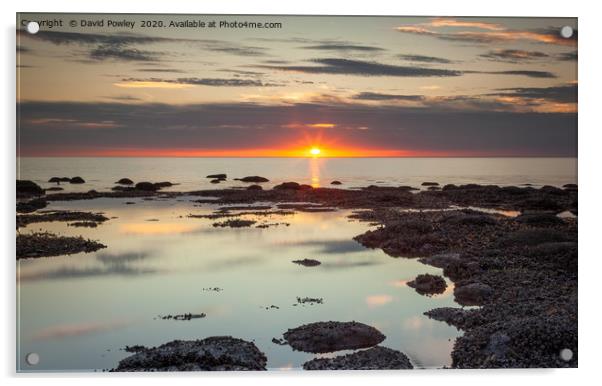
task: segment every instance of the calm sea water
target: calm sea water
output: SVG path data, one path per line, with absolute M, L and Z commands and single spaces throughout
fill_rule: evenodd
M 571 158 L 342 158 L 336 159 L 314 158 L 95 158 L 20 158 L 17 167 L 17 178 L 34 180 L 46 187 L 55 185 L 46 183 L 51 176 L 82 176 L 88 183 L 81 185 L 62 184 L 66 191 L 109 190 L 119 178 L 126 177 L 136 181 L 169 181 L 182 184 L 169 189 L 174 190 L 194 190 L 219 187 L 246 186 L 232 178 L 254 175 L 263 176 L 271 180 L 266 187 L 286 181 L 293 181 L 319 186 L 329 186 L 332 180 L 343 181 L 342 189 L 370 185 L 411 185 L 419 187 L 423 181 L 435 181 L 441 184 L 452 183 L 458 184 L 467 183 L 510 185 L 532 184 L 536 186 L 547 185 L 560 186 L 567 183 L 575 183 L 577 178 L 577 158 Z M 204 176 L 217 173 L 227 173 L 230 180 L 219 185 L 210 184 Z
M 18 307 L 17 361 L 20 371 L 88 371 L 114 368 L 120 359 L 130 355 L 121 349 L 127 345 L 156 346 L 175 339 L 198 339 L 218 335 L 229 335 L 253 341 L 267 355 L 269 369 L 293 370 L 315 356 L 272 343 L 288 329 L 310 322 L 333 320 L 356 320 L 376 327 L 388 337 L 381 345 L 402 351 L 410 357 L 416 367 L 434 368 L 449 365 L 454 340 L 461 333 L 444 323 L 428 319 L 423 313 L 435 307 L 458 306 L 453 299 L 453 284 L 441 295 L 425 298 L 405 284 L 421 273 L 441 274 L 442 270 L 419 263 L 416 259 L 391 258 L 379 250 L 366 249 L 351 239 L 371 228 L 368 224 L 349 220 L 350 210 L 325 213 L 297 213 L 289 216 L 252 218 L 260 222 L 290 224 L 266 228 L 213 228 L 213 220 L 186 217 L 190 214 L 209 214 L 218 207 L 210 204 L 194 205 L 192 196 L 175 199 L 101 199 L 50 203 L 48 210 L 81 210 L 102 212 L 111 219 L 95 229 L 69 227 L 61 222 L 32 224 L 19 232 L 47 231 L 99 240 L 109 247 L 94 253 L 17 261 Z M 348 187 L 370 184 L 397 185 L 419 185 L 423 180 L 460 183 L 474 182 L 516 186 L 523 183 L 560 185 L 576 181 L 576 159 L 157 159 L 29 158 L 20 161 L 19 177 L 42 183 L 52 176 L 81 176 L 88 182 L 83 185 L 65 185 L 67 190 L 107 189 L 120 177 L 154 181 L 167 180 L 181 184 L 177 190 L 199 189 L 211 186 L 203 176 L 224 171 L 231 177 L 262 175 L 276 183 L 289 180 L 327 186 L 332 179 L 339 179 Z M 159 315 L 205 312 L 206 318 L 187 321 L 160 320 Z M 292 264 L 292 259 L 317 258 L 323 265 L 308 268 Z M 297 297 L 323 298 L 325 304 L 295 305 Z M 33 352 L 40 354 L 38 366 L 27 366 L 24 355 Z M 220 287 L 220 292 L 204 291 L 209 287 Z M 219 186 L 241 186 L 230 181 Z

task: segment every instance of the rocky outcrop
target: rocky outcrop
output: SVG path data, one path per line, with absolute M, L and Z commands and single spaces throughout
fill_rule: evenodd
M 364 350 L 342 356 L 338 356 L 333 358 L 319 358 L 311 360 L 303 364 L 303 369 L 308 370 L 385 370 L 412 369 L 413 367 L 408 357 L 401 352 L 380 346 L 376 346 L 367 350 Z
M 327 322 L 319 322 L 307 324 L 296 328 L 290 329 L 282 335 L 284 338 L 293 349 L 306 352 L 315 353 L 324 353 L 342 350 L 347 350 L 365 348 L 375 346 L 384 340 L 385 336 L 375 328 L 359 322 L 340 322 L 331 321 Z
M 233 371 L 266 370 L 267 357 L 253 343 L 228 336 L 216 336 L 201 340 L 187 341 L 176 340 L 157 347 L 142 350 L 133 355 L 122 360 L 114 371 L 120 372 L 165 371 Z
M 415 289 L 419 294 L 426 295 L 440 294 L 444 292 L 447 286 L 445 279 L 439 276 L 428 274 L 420 274 L 413 280 L 407 283 L 407 285 Z

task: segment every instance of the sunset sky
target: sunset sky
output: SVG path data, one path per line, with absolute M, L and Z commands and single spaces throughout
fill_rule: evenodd
M 43 27 L 36 36 L 17 30 L 18 155 L 28 156 L 308 156 L 311 147 L 319 147 L 323 156 L 577 156 L 577 27 L 575 19 L 491 18 L 230 16 L 50 15 L 20 14 L 23 20 L 62 19 L 64 26 L 50 29 Z M 141 20 L 182 21 L 186 20 L 267 22 L 282 23 L 282 28 L 266 29 L 230 28 L 140 28 Z M 135 28 L 69 27 L 69 20 L 135 20 Z M 560 37 L 560 27 L 568 25 L 576 29 L 573 38 Z

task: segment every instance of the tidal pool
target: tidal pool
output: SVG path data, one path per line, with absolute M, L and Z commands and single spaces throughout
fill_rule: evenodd
M 370 229 L 369 224 L 350 220 L 351 211 L 312 213 L 297 212 L 286 216 L 244 216 L 258 222 L 249 228 L 216 228 L 212 224 L 225 219 L 189 218 L 189 214 L 211 214 L 218 205 L 192 203 L 193 196 L 174 199 L 101 199 L 51 203 L 45 210 L 80 210 L 102 212 L 111 219 L 95 228 L 72 227 L 60 222 L 30 224 L 19 232 L 48 231 L 63 235 L 79 235 L 102 242 L 108 247 L 93 253 L 17 261 L 18 299 L 18 366 L 20 371 L 92 371 L 115 368 L 119 360 L 131 354 L 121 350 L 128 345 L 156 346 L 176 339 L 198 339 L 219 335 L 229 335 L 254 342 L 267 356 L 269 370 L 298 369 L 306 361 L 317 356 L 273 343 L 271 338 L 280 338 L 287 329 L 318 321 L 359 321 L 375 327 L 388 337 L 381 345 L 404 352 L 417 368 L 437 368 L 451 364 L 450 354 L 458 331 L 442 322 L 430 320 L 422 313 L 435 307 L 458 306 L 453 300 L 453 284 L 449 282 L 445 293 L 431 297 L 419 295 L 405 283 L 422 273 L 442 274 L 440 269 L 424 265 L 415 259 L 392 258 L 380 250 L 366 249 L 351 238 Z M 207 317 L 185 321 L 163 320 L 158 316 L 205 312 Z M 322 264 L 315 267 L 304 267 L 291 262 L 303 258 L 318 259 Z M 323 298 L 323 304 L 297 304 L 297 297 Z M 39 353 L 40 363 L 32 367 L 24 360 L 28 353 Z M 266 223 L 278 225 L 261 228 L 255 226 Z

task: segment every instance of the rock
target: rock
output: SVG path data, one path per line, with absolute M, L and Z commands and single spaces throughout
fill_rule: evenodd
M 469 278 L 481 272 L 481 269 L 479 263 L 475 261 L 456 260 L 449 263 L 443 270 L 444 275 L 449 278 L 453 281 L 457 281 Z
M 213 184 L 218 184 L 222 181 L 224 180 L 221 179 L 214 179 L 209 182 Z
M 16 191 L 17 197 L 21 197 L 34 196 L 43 195 L 44 191 L 41 187 L 32 181 L 28 180 L 16 180 Z
M 469 226 L 475 226 L 496 225 L 497 222 L 495 218 L 489 215 L 483 214 L 455 214 L 451 215 L 443 220 L 444 222 L 448 222 L 453 224 Z
M 228 370 L 232 371 L 249 370 L 266 370 L 267 357 L 253 343 L 228 336 L 219 336 L 193 341 L 184 341 L 176 340 L 154 348 L 146 349 L 120 361 L 118 367 L 112 371 L 122 372 L 135 371 L 223 371 Z
M 246 177 L 235 179 L 244 182 L 255 183 L 259 183 L 268 182 L 270 181 L 266 178 L 259 176 L 248 176 Z
M 23 202 L 18 202 L 16 205 L 16 211 L 19 213 L 30 213 L 43 208 L 47 206 L 47 201 L 43 198 L 38 198 Z
M 511 233 L 498 240 L 497 246 L 501 248 L 533 246 L 544 243 L 555 242 L 560 242 L 571 241 L 569 236 L 564 232 L 562 232 L 554 229 L 537 228 L 533 229 L 523 229 Z
M 65 189 L 61 187 L 51 187 L 44 190 L 47 191 L 62 191 Z
M 430 191 L 438 191 L 442 189 L 438 186 L 429 186 L 428 189 Z
M 306 370 L 383 370 L 406 369 L 412 369 L 413 367 L 407 356 L 401 352 L 380 346 L 376 346 L 367 350 L 364 350 L 342 356 L 338 356 L 333 358 L 317 358 L 304 363 L 302 367 Z
M 57 177 L 52 177 L 47 181 L 50 183 L 57 183 L 57 184 L 61 182 L 61 178 Z
M 439 254 L 428 257 L 420 258 L 419 260 L 421 263 L 443 269 L 447 267 L 450 263 L 459 261 L 461 255 L 457 253 L 447 253 L 445 254 Z
M 305 185 L 299 184 L 295 182 L 284 182 L 284 183 L 277 185 L 272 188 L 275 190 L 310 190 L 314 188 L 309 185 Z
M 146 191 L 157 191 L 158 189 L 158 187 L 154 184 L 150 182 L 140 182 L 135 185 L 135 189 L 137 190 Z
M 205 318 L 206 314 L 205 313 L 195 314 L 190 313 L 187 313 L 183 314 L 171 315 L 159 316 L 159 317 L 164 320 L 188 321 L 192 320 L 193 319 L 198 319 Z
M 154 183 L 155 187 L 157 187 L 157 189 L 160 189 L 166 187 L 170 187 L 174 185 L 174 184 L 168 181 L 163 181 L 165 182 L 160 182 Z
M 420 185 L 425 186 L 439 186 L 439 183 L 435 182 L 424 182 Z
M 263 188 L 259 185 L 251 185 L 247 187 L 247 190 L 263 190 Z
M 425 315 L 432 319 L 439 321 L 443 321 L 450 325 L 455 327 L 459 329 L 463 328 L 467 320 L 468 315 L 472 312 L 460 308 L 448 307 L 442 307 L 440 308 L 436 308 L 423 313 Z
M 385 337 L 382 333 L 373 327 L 357 322 L 340 322 L 331 321 L 327 322 L 317 322 L 308 324 L 289 330 L 283 334 L 284 338 L 293 349 L 306 352 L 315 353 L 322 353 L 371 347 L 376 345 L 383 341 Z
M 481 283 L 476 283 L 471 283 L 463 286 L 455 287 L 454 292 L 455 299 L 459 304 L 467 306 L 472 306 L 481 305 L 492 297 L 495 291 L 488 285 Z
M 16 240 L 16 260 L 24 258 L 35 258 L 73 254 L 83 252 L 92 252 L 102 248 L 106 248 L 106 246 L 97 242 L 85 239 L 81 237 L 69 237 L 59 236 L 48 233 L 33 233 L 29 234 L 18 234 Z
M 135 183 L 131 180 L 132 179 L 127 178 L 122 178 L 116 182 L 116 184 L 125 185 L 131 185 Z
M 320 261 L 312 259 L 308 259 L 307 258 L 300 260 L 296 260 L 292 261 L 293 263 L 307 267 L 311 267 L 320 265 L 321 263 Z
M 573 184 L 571 183 L 569 184 L 565 184 L 564 183 L 563 188 L 568 189 L 578 189 L 578 185 L 577 184 Z
M 441 277 L 436 275 L 426 274 L 419 275 L 413 280 L 407 283 L 407 285 L 413 288 L 420 294 L 426 295 L 437 294 L 443 293 L 447 287 L 445 280 Z
M 229 227 L 234 228 L 249 227 L 257 222 L 252 220 L 231 219 L 221 222 L 217 222 L 212 224 L 213 227 Z
M 71 178 L 69 182 L 72 184 L 81 184 L 85 183 L 85 180 L 82 178 L 78 176 Z
M 522 214 L 515 218 L 517 222 L 533 226 L 551 226 L 560 225 L 564 223 L 564 221 L 553 213 L 530 213 L 526 214 Z
M 331 185 L 342 185 L 342 182 L 337 180 L 333 181 L 332 180 Z
M 212 174 L 207 176 L 206 177 L 206 178 L 213 179 L 218 179 L 223 180 L 227 178 L 227 175 L 225 174 Z

